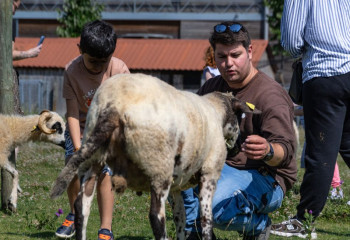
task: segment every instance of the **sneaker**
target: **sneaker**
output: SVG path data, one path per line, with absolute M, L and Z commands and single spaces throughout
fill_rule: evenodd
M 57 230 L 55 234 L 57 237 L 62 238 L 71 238 L 75 233 L 74 218 L 74 214 L 70 213 L 66 216 L 66 217 L 64 222 L 62 224 Z
M 329 198 L 332 200 L 338 199 L 337 198 L 337 189 L 335 188 L 334 187 L 331 191 Z
M 259 234 L 254 236 L 247 235 L 243 235 L 243 240 L 268 240 L 269 238 L 271 228 L 272 224 L 271 226 L 271 220 L 269 220 L 269 221 L 266 228 Z
M 185 234 L 185 239 L 188 240 L 202 240 L 202 232 L 196 232 L 186 231 Z M 212 236 L 212 240 L 216 240 L 216 237 L 213 231 Z
M 332 200 L 337 200 L 342 199 L 344 198 L 344 194 L 342 189 L 341 188 L 337 189 L 338 188 L 333 188 L 330 194 L 329 198 Z
M 113 231 L 111 231 L 107 229 L 100 229 L 98 232 L 98 240 L 114 240 L 114 236 L 112 232 Z
M 290 237 L 294 236 L 302 238 L 304 238 L 308 237 L 308 235 L 303 225 L 299 220 L 292 218 L 288 220 L 278 224 L 272 224 L 271 227 L 271 234 L 277 235 L 279 236 Z M 313 229 L 311 235 L 311 239 L 317 239 L 317 234 L 315 230 L 316 229 Z

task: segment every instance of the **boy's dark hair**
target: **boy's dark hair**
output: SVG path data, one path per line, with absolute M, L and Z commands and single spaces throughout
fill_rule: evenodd
M 106 58 L 112 54 L 115 50 L 117 41 L 117 36 L 112 26 L 104 21 L 96 20 L 84 25 L 81 35 L 80 42 L 80 46 L 82 53 L 88 54 L 92 57 L 99 58 Z
M 242 44 L 245 49 L 249 49 L 248 48 L 251 43 L 250 37 L 248 32 L 247 30 L 241 23 L 232 21 L 226 21 L 219 24 L 224 25 L 227 27 L 227 30 L 221 33 L 216 32 L 215 30 L 213 31 L 211 37 L 210 35 L 209 41 L 213 49 L 215 50 L 216 44 L 219 43 L 225 45 L 235 45 Z M 235 24 L 239 24 L 243 27 L 237 32 L 232 32 L 232 31 L 228 29 L 229 25 L 230 26 Z

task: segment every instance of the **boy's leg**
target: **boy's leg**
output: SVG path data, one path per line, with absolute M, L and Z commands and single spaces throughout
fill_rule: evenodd
M 114 191 L 112 191 L 112 187 L 111 178 L 112 172 L 110 168 L 106 165 L 103 170 L 99 178 L 97 185 L 97 198 L 100 216 L 100 229 L 98 233 L 99 237 L 98 239 L 113 239 L 112 228 L 112 222 L 114 206 Z
M 78 176 L 75 176 L 69 185 L 67 189 L 67 193 L 69 201 L 70 207 L 70 213 L 66 216 L 65 220 L 62 224 L 56 231 L 56 236 L 62 238 L 68 238 L 73 236 L 75 232 L 74 223 L 74 203 L 80 190 L 80 183 L 77 177 Z M 67 164 L 74 152 L 74 147 L 68 130 L 66 130 L 65 133 L 65 165 Z
M 339 171 L 338 165 L 336 161 L 334 172 L 332 181 L 331 186 L 334 188 L 336 188 L 340 186 L 341 184 L 340 176 Z

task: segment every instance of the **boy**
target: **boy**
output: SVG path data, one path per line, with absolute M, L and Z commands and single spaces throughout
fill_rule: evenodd
M 121 73 L 130 73 L 128 68 L 123 61 L 112 56 L 116 46 L 117 36 L 112 26 L 102 21 L 97 20 L 84 25 L 81 35 L 80 43 L 78 46 L 81 55 L 70 62 L 66 67 L 64 74 L 63 96 L 66 100 L 67 111 L 66 115 L 67 119 L 66 144 L 66 164 L 75 151 L 79 149 L 81 145 L 81 140 L 84 130 L 87 112 L 95 92 L 102 82 L 113 75 Z M 114 239 L 111 229 L 114 199 L 114 192 L 111 191 L 112 187 L 110 178 L 111 174 L 111 170 L 106 165 L 99 178 L 97 185 L 97 197 L 99 208 L 101 225 L 98 234 L 98 239 Z M 63 238 L 68 238 L 73 236 L 75 232 L 74 225 L 74 203 L 80 189 L 80 184 L 77 175 L 70 184 L 67 190 L 71 211 L 67 216 L 64 222 L 56 231 L 56 236 Z

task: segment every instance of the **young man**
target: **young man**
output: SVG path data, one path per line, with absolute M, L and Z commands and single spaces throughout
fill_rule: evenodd
M 350 107 L 349 103 L 350 95 L 350 1 L 308 0 L 299 1 L 285 0 L 284 5 L 281 26 L 281 45 L 296 58 L 302 56 L 303 74 L 303 107 L 304 113 L 306 145 L 305 154 L 305 172 L 300 190 L 301 196 L 296 215 L 287 221 L 272 226 L 272 233 L 281 236 L 297 236 L 305 238 L 307 235 L 302 223 L 305 212 L 311 213 L 315 219 L 320 214 L 327 200 L 337 157 L 339 152 L 346 163 L 350 167 Z M 311 235 L 312 240 L 318 238 L 315 230 Z
M 104 80 L 116 74 L 123 73 L 130 73 L 124 62 L 112 56 L 116 46 L 117 36 L 112 26 L 102 21 L 97 20 L 85 25 L 82 31 L 80 42 L 78 46 L 81 55 L 69 63 L 66 67 L 64 74 L 63 96 L 66 100 L 67 110 L 66 118 L 67 117 L 66 146 L 66 164 L 74 152 L 80 148 L 82 135 L 84 130 L 87 112 L 93 97 L 97 89 Z M 98 234 L 98 239 L 104 239 L 113 240 L 114 238 L 111 229 L 114 200 L 114 192 L 112 192 L 111 179 L 110 181 L 111 170 L 106 166 L 100 176 L 97 185 L 97 197 L 99 208 L 101 224 Z M 71 210 L 63 224 L 57 229 L 56 234 L 58 237 L 65 238 L 71 237 L 75 234 L 74 223 L 74 203 L 80 189 L 80 183 L 76 176 L 70 184 L 67 191 Z M 90 180 L 93 184 L 94 179 Z
M 247 114 L 242 116 L 240 127 L 242 144 L 241 150 L 237 155 L 228 153 L 227 159 L 220 176 L 213 199 L 213 216 L 214 226 L 224 230 L 237 231 L 243 235 L 243 239 L 268 239 L 271 222 L 267 214 L 280 207 L 285 193 L 294 183 L 296 179 L 297 168 L 294 153 L 296 146 L 296 140 L 293 128 L 293 104 L 285 90 L 276 82 L 263 73 L 258 71 L 252 64 L 252 47 L 248 31 L 238 22 L 224 22 L 215 26 L 209 41 L 214 50 L 216 63 L 221 75 L 208 80 L 197 92 L 201 95 L 214 91 L 231 92 L 238 98 L 246 102 L 251 108 L 255 107 L 263 112 L 258 115 Z M 186 222 L 187 240 L 201 239 L 201 233 L 199 217 L 199 202 L 194 189 L 187 189 L 183 194 L 187 218 Z

